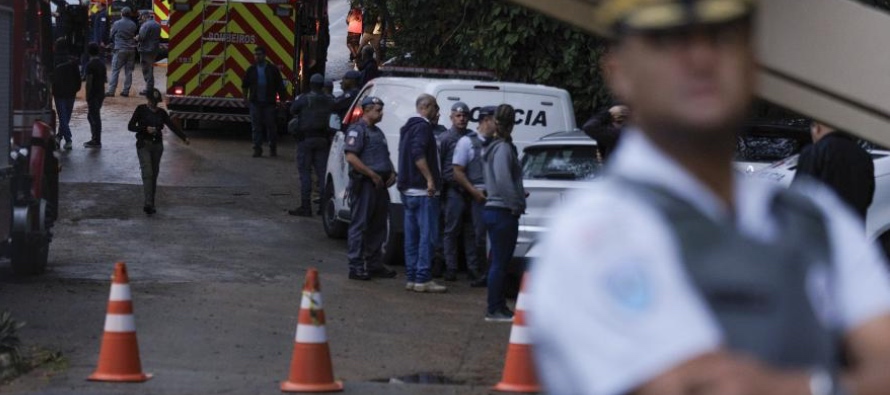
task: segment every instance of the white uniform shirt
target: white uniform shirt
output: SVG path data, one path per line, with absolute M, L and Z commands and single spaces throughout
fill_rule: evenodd
M 535 346 L 535 357 L 541 379 L 550 393 L 610 395 L 626 393 L 687 360 L 720 347 L 723 336 L 714 316 L 687 277 L 672 229 L 651 205 L 606 179 L 579 193 L 559 209 L 544 242 L 541 258 L 534 264 L 529 284 L 529 321 Z M 815 313 L 829 324 L 847 331 L 890 311 L 890 282 L 882 253 L 863 236 L 863 225 L 828 189 L 817 186 L 807 193 L 825 213 L 832 252 L 834 290 L 810 294 Z M 767 204 L 781 186 L 737 174 L 734 181 L 735 205 L 733 213 L 707 188 L 656 147 L 640 132 L 628 129 L 612 160 L 611 173 L 663 187 L 715 220 L 737 228 L 744 235 L 772 242 L 781 238 L 774 220 L 767 211 Z

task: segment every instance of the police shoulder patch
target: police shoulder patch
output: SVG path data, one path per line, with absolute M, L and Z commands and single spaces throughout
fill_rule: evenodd
M 604 288 L 608 294 L 611 300 L 611 304 L 623 311 L 634 313 L 642 313 L 650 309 L 653 303 L 653 285 L 649 274 L 640 264 L 629 263 L 628 264 L 618 265 L 606 272 L 604 278 Z

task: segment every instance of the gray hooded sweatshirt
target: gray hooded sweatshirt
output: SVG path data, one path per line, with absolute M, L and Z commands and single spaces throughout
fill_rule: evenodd
M 489 140 L 484 147 L 482 156 L 486 190 L 487 194 L 486 207 L 508 208 L 514 215 L 521 215 L 525 210 L 526 206 L 525 193 L 523 184 L 522 171 L 515 148 L 512 144 L 502 139 Z

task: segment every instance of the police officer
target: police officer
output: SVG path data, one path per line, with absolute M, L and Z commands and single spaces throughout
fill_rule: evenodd
M 458 141 L 464 137 L 472 135 L 469 141 L 474 142 L 480 142 L 478 146 L 481 150 L 481 142 L 474 131 L 468 128 L 470 113 L 469 107 L 464 102 L 457 102 L 451 106 L 450 118 L 452 127 L 439 136 L 442 165 L 442 175 L 445 183 L 444 236 L 443 244 L 446 270 L 443 277 L 444 281 L 455 281 L 460 247 L 459 237 L 463 236 L 465 253 L 470 279 L 475 281 L 479 276 L 479 264 L 475 248 L 476 244 L 475 235 L 472 226 L 472 201 L 470 192 L 456 180 L 453 161 Z M 463 157 L 474 155 L 472 144 L 462 151 L 459 155 Z M 477 176 L 482 177 L 480 165 Z M 484 184 L 484 178 L 480 181 Z
M 811 184 L 806 193 L 735 173 L 732 167 L 737 129 L 747 116 L 755 84 L 755 57 L 752 37 L 754 2 L 746 0 L 601 0 L 592 16 L 597 30 L 609 35 L 613 45 L 603 62 L 605 79 L 615 96 L 634 110 L 604 178 L 559 206 L 532 270 L 527 311 L 538 370 L 548 392 L 563 394 L 885 394 L 890 386 L 885 364 L 890 360 L 890 281 L 881 252 L 861 235 L 861 221 L 823 186 Z M 841 368 L 838 353 L 842 341 L 852 364 Z
M 333 103 L 332 99 L 322 91 L 325 78 L 320 74 L 313 74 L 310 79 L 310 92 L 300 96 L 293 102 L 290 108 L 291 114 L 298 118 L 298 133 L 296 137 L 298 142 L 297 155 L 296 159 L 301 181 L 301 206 L 294 210 L 289 210 L 288 214 L 292 215 L 308 217 L 312 215 L 311 204 L 312 182 L 311 171 L 314 166 L 319 186 L 319 195 L 324 188 L 324 174 L 331 142 L 330 138 L 329 121 Z
M 341 88 L 343 93 L 335 99 L 333 109 L 341 119 L 345 119 L 346 113 L 359 93 L 360 86 L 359 88 L 358 82 L 361 77 L 360 72 L 352 70 L 346 72 L 341 82 Z
M 361 119 L 347 130 L 344 147 L 346 159 L 350 166 L 349 202 L 351 213 L 351 220 L 348 232 L 349 279 L 358 280 L 369 280 L 373 277 L 392 278 L 396 276 L 396 272 L 385 267 L 382 262 L 382 246 L 387 235 L 386 223 L 389 212 L 390 199 L 387 189 L 395 183 L 396 177 L 384 132 L 376 125 L 382 119 L 383 101 L 376 97 L 368 96 L 363 99 L 361 103 L 363 114 Z

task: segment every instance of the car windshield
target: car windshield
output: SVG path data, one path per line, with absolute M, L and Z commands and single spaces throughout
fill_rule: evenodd
M 803 147 L 809 143 L 809 135 L 797 133 L 798 134 L 789 133 L 786 135 L 748 133 L 737 137 L 736 156 L 736 161 L 748 162 L 771 163 L 796 154 L 800 152 Z
M 587 180 L 595 178 L 603 165 L 598 159 L 596 145 L 546 145 L 526 148 L 522 160 L 523 178 L 530 179 L 573 180 Z

